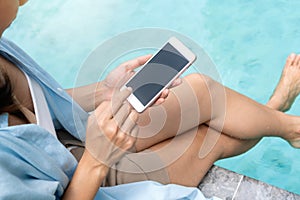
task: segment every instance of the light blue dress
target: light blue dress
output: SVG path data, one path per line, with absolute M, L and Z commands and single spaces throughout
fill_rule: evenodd
M 77 162 L 71 153 L 52 135 L 44 129 L 34 124 L 14 126 L 8 126 L 8 115 L 3 113 L 0 117 L 0 199 L 59 199 L 62 195 L 72 177 L 77 165 Z M 56 128 L 63 127 L 74 136 L 83 141 L 85 140 L 85 130 L 88 114 L 75 102 L 71 98 L 52 77 L 35 63 L 27 54 L 14 44 L 3 38 L 0 41 L 0 54 L 13 63 L 33 79 L 39 83 L 45 95 Z M 195 188 L 191 188 L 175 185 L 162 185 L 158 183 L 150 181 L 141 182 L 99 189 L 95 199 L 150 199 L 205 199 L 201 192 Z

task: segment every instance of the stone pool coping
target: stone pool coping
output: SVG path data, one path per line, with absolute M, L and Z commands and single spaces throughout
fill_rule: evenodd
M 267 184 L 237 173 L 228 170 L 217 166 L 213 166 L 200 184 L 199 188 L 207 198 L 214 196 L 226 200 L 280 200 L 300 200 L 300 196 L 298 195 L 273 186 Z

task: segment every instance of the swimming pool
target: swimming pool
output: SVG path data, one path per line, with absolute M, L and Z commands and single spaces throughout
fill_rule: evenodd
M 287 1 L 281 0 L 252 0 L 208 1 L 192 0 L 180 1 L 168 0 L 138 1 L 112 0 L 108 1 L 76 0 L 56 0 L 48 1 L 36 0 L 30 2 L 20 10 L 18 19 L 4 35 L 19 44 L 65 87 L 71 87 L 74 83 L 77 71 L 88 54 L 98 45 L 108 39 L 122 32 L 138 28 L 151 27 L 159 27 L 173 30 L 185 35 L 198 42 L 208 53 L 216 64 L 224 84 L 262 103 L 267 101 L 280 76 L 281 70 L 286 58 L 290 52 L 300 53 L 300 15 L 298 11 L 300 2 L 296 0 Z M 293 192 L 300 194 L 299 176 L 300 172 L 300 150 L 291 148 L 285 141 L 277 138 L 264 138 L 256 147 L 243 155 L 217 162 L 221 166 Z M 289 113 L 300 115 L 299 98 Z

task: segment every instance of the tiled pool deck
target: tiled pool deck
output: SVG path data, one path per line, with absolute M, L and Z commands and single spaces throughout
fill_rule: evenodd
M 267 184 L 253 179 L 219 167 L 213 166 L 199 186 L 200 189 L 206 197 L 210 197 L 214 196 L 226 200 L 300 200 L 300 196 Z

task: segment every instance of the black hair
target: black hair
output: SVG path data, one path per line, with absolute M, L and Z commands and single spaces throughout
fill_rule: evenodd
M 11 82 L 5 69 L 1 66 L 0 67 L 0 113 L 6 112 L 13 111 L 16 109 L 14 105 L 14 98 L 13 98 Z
M 26 118 L 22 112 L 20 110 L 20 106 L 14 94 L 13 93 L 12 85 L 9 77 L 4 67 L 0 65 L 0 114 L 4 113 L 8 113 L 13 114 L 21 118 L 26 119 Z

